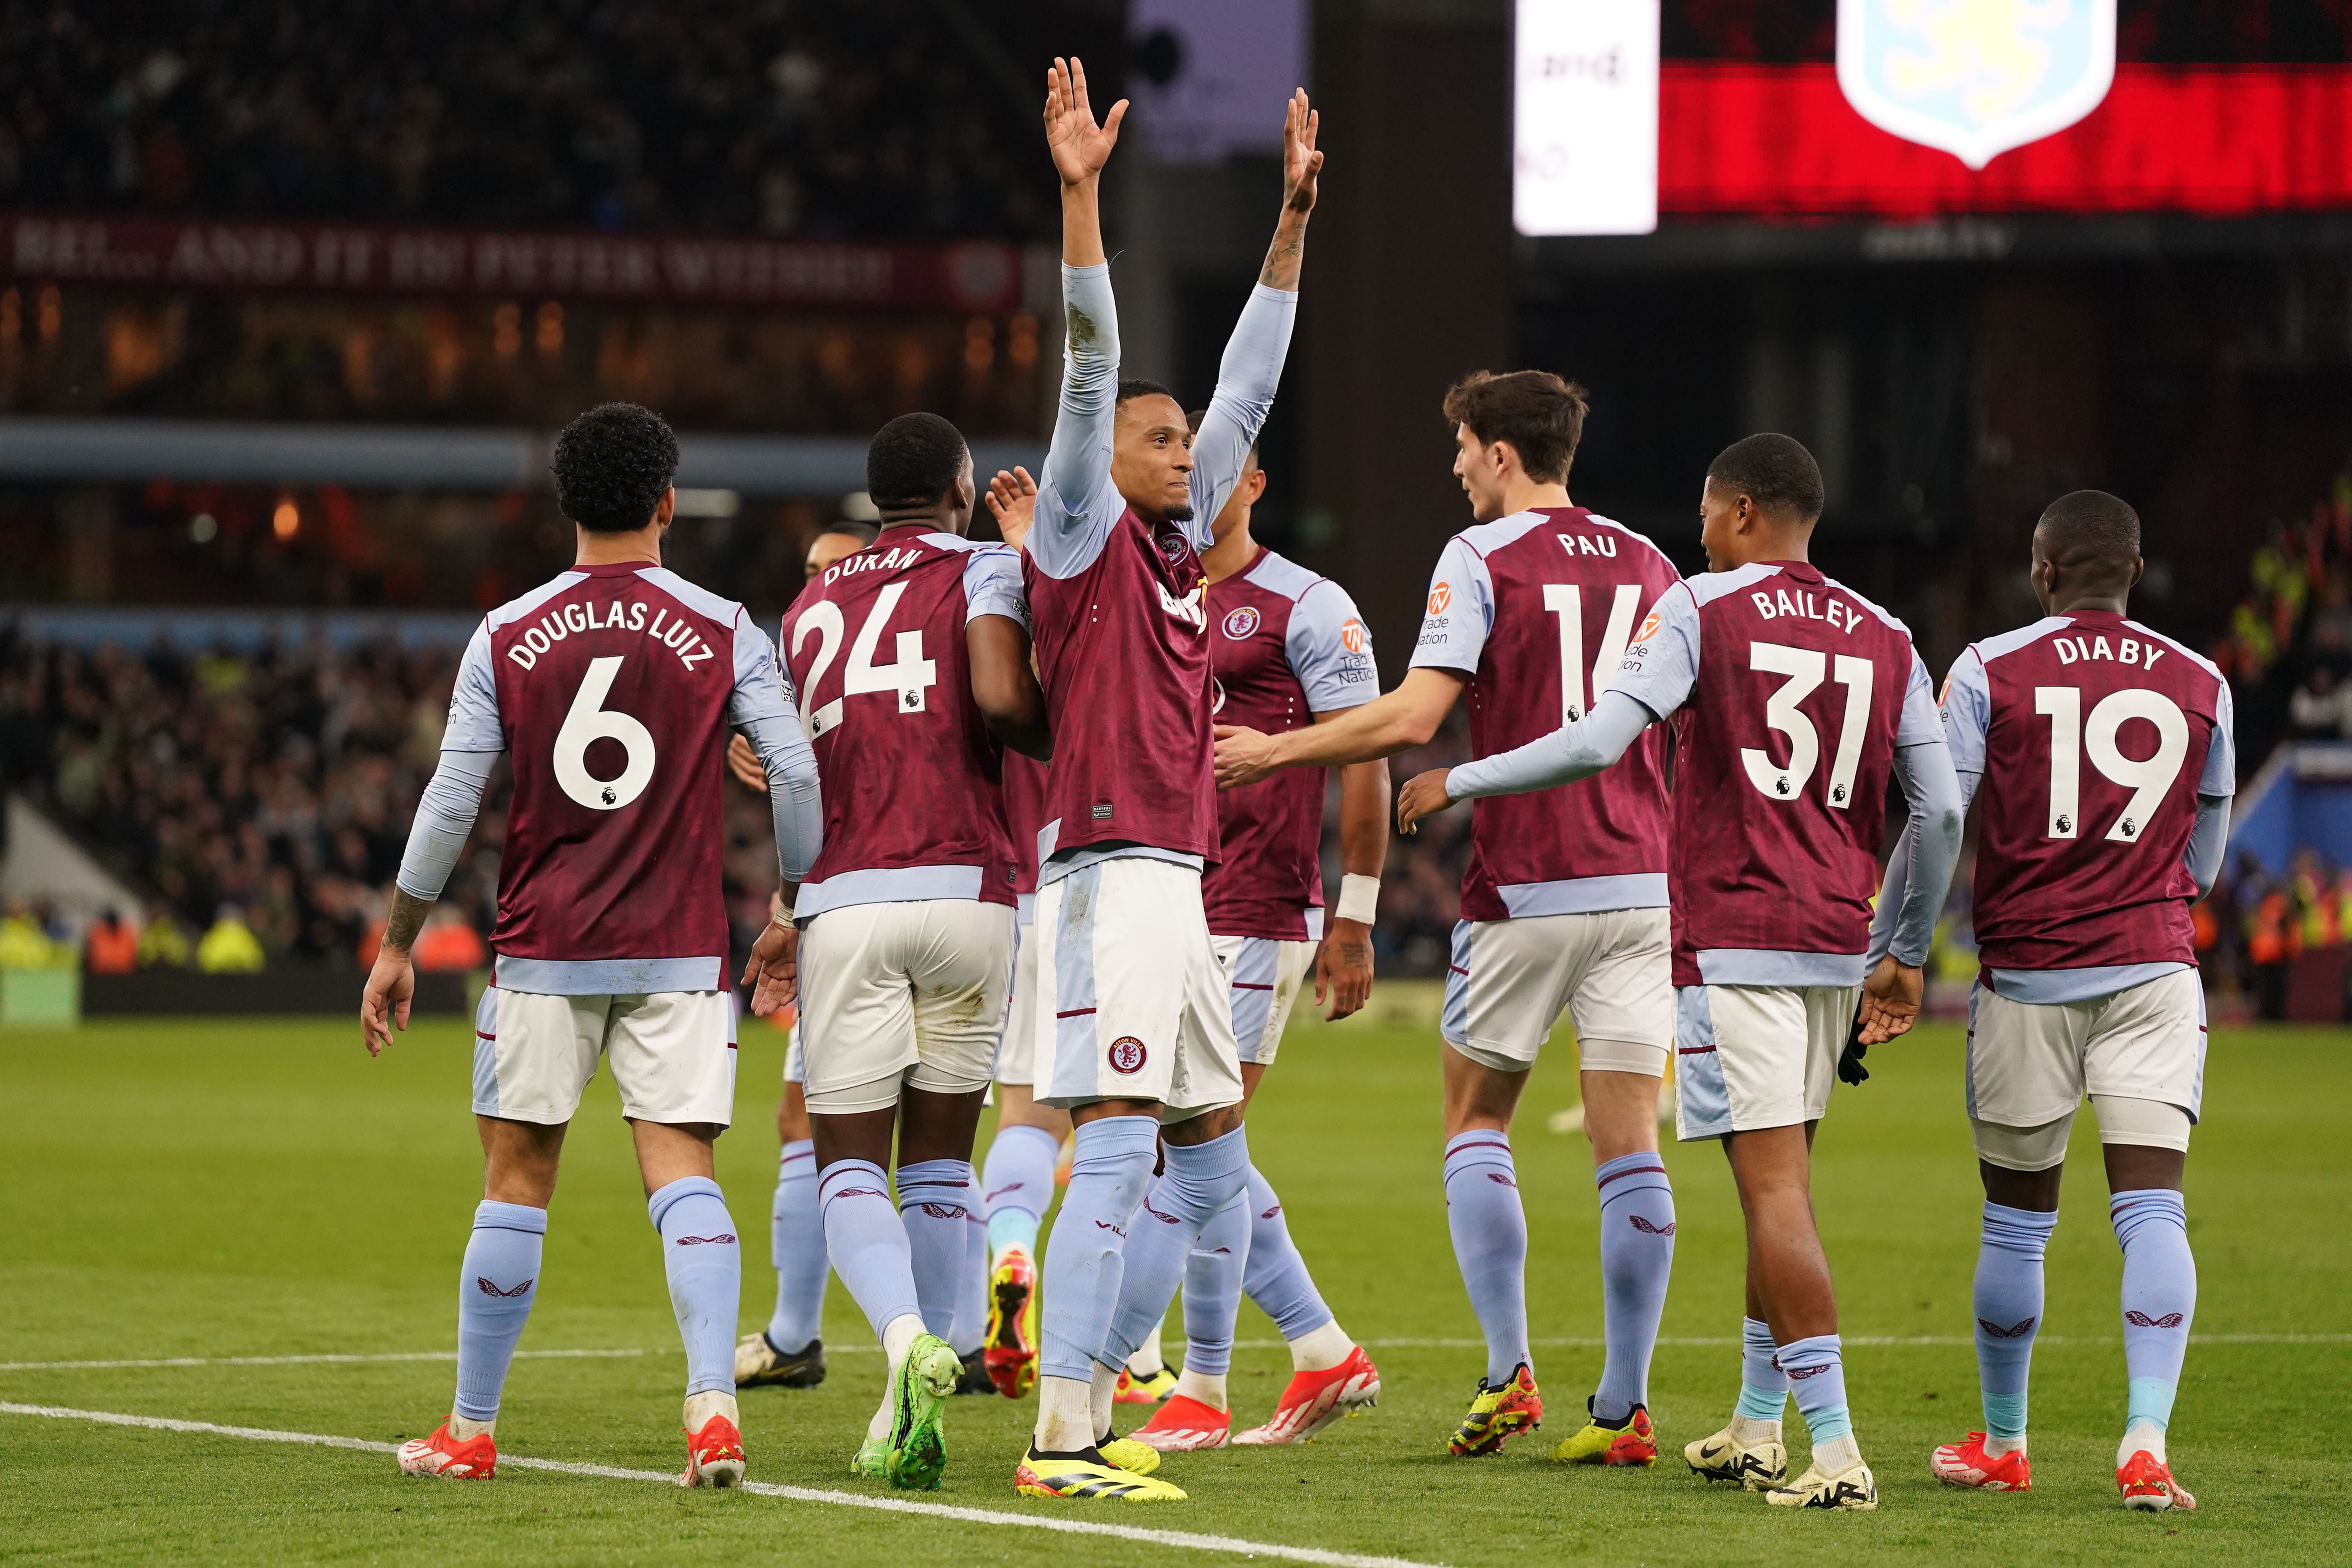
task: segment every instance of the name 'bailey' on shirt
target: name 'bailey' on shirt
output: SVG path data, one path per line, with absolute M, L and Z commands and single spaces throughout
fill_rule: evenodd
M 711 647 L 687 621 L 672 618 L 667 606 L 654 606 L 649 622 L 646 605 L 635 600 L 625 604 L 618 599 L 607 602 L 610 614 L 601 617 L 593 602 L 572 602 L 547 615 L 523 631 L 507 651 L 508 657 L 527 671 L 534 668 L 540 656 L 572 633 L 615 628 L 638 631 L 671 648 L 688 669 L 714 656 Z

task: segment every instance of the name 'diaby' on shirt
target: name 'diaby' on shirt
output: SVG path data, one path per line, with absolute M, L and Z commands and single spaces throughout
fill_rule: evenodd
M 601 616 L 593 603 L 573 602 L 546 615 L 524 630 L 508 650 L 508 656 L 528 671 L 535 666 L 538 657 L 574 632 L 618 628 L 637 631 L 670 648 L 688 669 L 713 657 L 713 650 L 688 621 L 675 616 L 668 606 L 654 606 L 648 622 L 648 606 L 641 602 L 609 601 L 609 615 Z
M 2071 665 L 2078 661 L 2105 659 L 2151 669 L 2166 651 L 2152 643 L 2144 644 L 2131 637 L 2119 637 L 2112 649 L 2105 636 L 2079 637 L 2053 637 L 2052 644 L 2063 665 Z

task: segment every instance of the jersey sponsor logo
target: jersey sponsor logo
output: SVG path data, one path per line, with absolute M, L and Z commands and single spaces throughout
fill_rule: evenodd
M 1861 624 L 1861 613 L 1835 599 L 1815 595 L 1806 590 L 1780 588 L 1768 594 L 1759 590 L 1748 595 L 1763 619 L 1797 618 L 1822 621 L 1850 634 Z
M 1144 1044 L 1137 1037 L 1129 1036 L 1116 1038 L 1108 1048 L 1108 1060 L 1114 1070 L 1123 1075 L 1132 1075 L 1141 1070 L 1146 1062 L 1148 1054 Z
M 1206 618 L 1203 602 L 1205 584 L 1196 584 L 1192 592 L 1181 599 L 1170 593 L 1165 584 L 1155 584 L 1162 610 L 1171 617 L 1198 630 L 1205 629 Z
M 1450 584 L 1440 582 L 1433 586 L 1427 603 L 1427 613 L 1431 616 L 1442 615 L 1450 605 L 1451 597 Z
M 1228 614 L 1223 621 L 1223 629 L 1228 639 L 1238 640 L 1248 638 L 1260 626 L 1260 614 L 1255 607 L 1245 605 L 1237 608 Z
M 1366 630 L 1359 620 L 1351 617 L 1343 622 L 1340 631 L 1341 645 L 1350 653 L 1359 654 L 1364 652 L 1368 640 Z
M 1632 639 L 1635 644 L 1645 644 L 1662 628 L 1662 616 L 1654 609 L 1645 618 Z M 1646 652 L 1646 648 L 1634 651 Z
M 548 613 L 520 633 L 507 650 L 508 657 L 527 671 L 534 668 L 538 658 L 573 633 L 615 629 L 635 631 L 658 641 L 677 654 L 688 670 L 713 657 L 713 651 L 684 618 L 673 618 L 669 606 L 654 605 L 649 622 L 646 603 L 614 599 L 601 611 L 593 602 L 575 601 Z
M 675 1245 L 681 1247 L 698 1245 L 735 1245 L 738 1237 L 733 1233 L 721 1233 L 708 1237 L 682 1236 L 676 1239 Z
M 2088 637 L 2055 637 L 2051 640 L 2063 666 L 2090 660 L 2107 660 L 2150 669 L 2167 651 L 2152 643 L 2144 644 L 2134 638 L 2119 637 L 2112 647 L 2105 636 Z
M 502 1289 L 486 1277 L 478 1277 L 476 1282 L 479 1290 L 489 1296 L 502 1298 L 517 1298 L 528 1291 L 536 1280 L 528 1279 L 510 1289 Z

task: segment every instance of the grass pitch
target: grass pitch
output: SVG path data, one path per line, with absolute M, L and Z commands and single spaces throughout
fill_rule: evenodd
M 1840 1289 L 1857 1428 L 1883 1492 L 1875 1515 L 1792 1516 L 1689 1477 L 1672 1451 L 1719 1425 L 1737 1391 L 1741 1241 L 1734 1194 L 1716 1149 L 1667 1145 L 1681 1227 L 1651 1406 L 1671 1457 L 1653 1472 L 1561 1469 L 1543 1456 L 1577 1422 L 1600 1363 L 1595 1209 L 1585 1143 L 1544 1129 L 1575 1092 L 1564 1049 L 1538 1068 L 1514 1140 L 1531 1230 L 1530 1301 L 1550 1420 L 1500 1458 L 1462 1462 L 1443 1452 L 1483 1363 L 1444 1224 L 1433 1036 L 1361 1022 L 1297 1027 L 1252 1118 L 1252 1143 L 1327 1298 L 1381 1365 L 1382 1403 L 1307 1447 L 1172 1456 L 1165 1469 L 1195 1500 L 1165 1509 L 1080 1508 L 1016 1499 L 1009 1478 L 1034 1406 L 990 1398 L 951 1404 L 947 1482 L 928 1502 L 1447 1564 L 1683 1562 L 2342 1562 L 2345 1410 L 2352 1405 L 2352 1166 L 2343 1152 L 2352 1068 L 2342 1031 L 2216 1032 L 2187 1194 L 2201 1278 L 2195 1343 L 2171 1433 L 2174 1465 L 2205 1506 L 2195 1516 L 2124 1514 L 2110 1479 L 2125 1396 L 2113 1244 L 2093 1125 L 2078 1126 L 2033 1388 L 2036 1490 L 2020 1498 L 1948 1492 L 1927 1475 L 1927 1450 L 1979 1425 L 1968 1329 L 1979 1198 L 1959 1104 L 1957 1029 L 1937 1025 L 1873 1054 L 1873 1081 L 1839 1093 L 1817 1148 L 1816 1198 Z M 372 1064 L 350 1020 L 115 1024 L 0 1038 L 0 1401 L 388 1441 L 430 1430 L 450 1405 L 449 1360 L 223 1364 L 221 1358 L 448 1352 L 455 1343 L 452 1279 L 479 1188 L 464 1025 L 424 1025 Z M 516 1468 L 483 1486 L 407 1480 L 385 1455 L 0 1414 L 0 1557 L 20 1562 L 264 1561 L 1217 1563 L 1214 1551 Z M 547 1240 L 541 1294 L 506 1396 L 501 1454 L 675 1473 L 682 1358 L 609 1078 L 600 1077 L 574 1129 Z M 861 1318 L 836 1283 L 827 1307 L 834 1375 L 817 1391 L 751 1390 L 742 1404 L 753 1480 L 888 1497 L 846 1471 L 882 1368 Z M 719 1174 L 745 1241 L 744 1325 L 766 1320 L 766 1230 L 782 1035 L 750 1027 Z M 1239 1423 L 1263 1420 L 1288 1367 L 1265 1319 L 1245 1306 L 1233 1384 Z M 205 1358 L 180 1367 L 30 1367 L 25 1363 Z

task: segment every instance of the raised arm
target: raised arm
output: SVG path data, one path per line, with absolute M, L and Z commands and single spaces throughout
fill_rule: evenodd
M 1057 60 L 1048 73 L 1045 121 L 1047 142 L 1061 180 L 1064 237 L 1063 284 L 1067 331 L 1066 363 L 1057 417 L 1038 493 L 1031 552 L 1042 569 L 1056 576 L 1071 576 L 1092 562 L 1122 509 L 1109 479 L 1119 359 L 1116 310 L 1100 230 L 1099 176 L 1115 143 L 1127 105 L 1122 100 L 1097 126 L 1089 103 L 1082 62 Z
M 1272 406 L 1284 365 L 1295 318 L 1306 228 L 1314 206 L 1324 155 L 1315 147 L 1320 121 L 1303 89 L 1296 91 L 1286 109 L 1284 134 L 1284 197 L 1277 226 L 1256 285 L 1245 304 L 1221 362 L 1218 383 L 1192 444 L 1192 520 L 1188 525 L 1197 546 L 1204 550 L 1213 542 L 1213 524 L 1243 470 L 1248 452 Z

